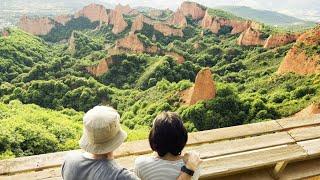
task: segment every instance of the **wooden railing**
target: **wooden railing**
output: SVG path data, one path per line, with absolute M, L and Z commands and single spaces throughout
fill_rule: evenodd
M 199 132 L 191 133 L 187 144 L 186 150 L 195 150 L 199 152 L 204 160 L 202 167 L 201 179 L 298 179 L 314 177 L 320 177 L 320 115 L 303 118 L 290 118 L 238 126 Z M 68 153 L 73 153 L 69 151 L 13 159 L 0 161 L 0 179 L 24 179 L 61 179 L 60 168 L 63 161 L 63 157 Z M 116 160 L 121 166 L 132 169 L 135 158 L 141 155 L 151 155 L 152 152 L 146 139 L 141 141 L 129 142 L 124 144 L 115 152 Z

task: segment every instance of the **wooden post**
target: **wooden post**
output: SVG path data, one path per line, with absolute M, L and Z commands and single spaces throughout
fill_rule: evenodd
M 286 161 L 282 161 L 277 163 L 272 171 L 271 175 L 274 179 L 278 180 L 276 179 L 279 179 L 281 174 L 287 165 L 289 163 Z

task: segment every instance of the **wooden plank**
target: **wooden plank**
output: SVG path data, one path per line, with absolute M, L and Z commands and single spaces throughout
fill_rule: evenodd
M 203 177 L 199 179 L 204 180 L 275 180 L 270 176 L 269 171 L 271 170 L 267 169 L 260 169 L 252 171 L 241 173 L 240 173 L 229 176 L 226 173 L 226 176 L 214 178 L 210 177 L 205 178 Z
M 303 141 L 297 143 L 307 152 L 308 155 L 312 157 L 316 156 L 320 156 L 320 139 L 315 139 L 313 140 Z
M 207 144 L 199 145 L 201 146 L 187 148 L 187 150 L 193 150 L 198 151 L 201 155 L 201 157 L 205 159 L 229 154 L 236 153 L 264 148 L 293 143 L 295 142 L 293 138 L 286 132 L 278 132 L 280 133 L 275 133 L 258 136 L 251 137 L 240 139 L 221 141 L 215 143 Z
M 293 129 L 287 132 L 297 141 L 300 141 L 313 139 L 320 138 L 320 126 L 313 126 L 311 127 L 306 127 L 295 129 Z
M 307 156 L 306 152 L 297 144 L 291 145 L 286 145 L 269 148 L 253 151 L 235 154 L 214 158 L 206 160 L 203 164 L 203 169 L 202 173 L 203 178 L 210 177 L 215 177 L 222 176 L 227 174 L 231 175 L 232 173 L 251 170 L 258 168 L 266 167 L 275 165 L 277 162 L 284 161 L 289 161 L 306 158 Z
M 283 118 L 285 119 L 276 120 L 281 126 L 281 127 L 285 129 L 289 129 L 301 127 L 308 126 L 320 125 L 320 115 L 315 115 L 313 116 L 306 117 L 304 118 L 299 117 Z
M 239 138 L 264 134 L 268 133 L 275 132 L 282 130 L 281 126 L 275 121 L 268 121 L 264 122 L 249 124 L 217 129 L 213 130 L 203 131 L 191 134 L 189 135 L 190 139 L 188 143 L 193 145 L 198 144 L 211 142 L 225 140 L 230 139 Z

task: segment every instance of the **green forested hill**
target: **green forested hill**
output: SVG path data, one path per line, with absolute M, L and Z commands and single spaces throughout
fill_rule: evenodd
M 188 131 L 196 131 L 244 124 L 290 116 L 320 98 L 320 75 L 301 76 L 293 74 L 278 75 L 275 73 L 292 44 L 273 49 L 267 49 L 257 46 L 239 46 L 236 42 L 239 34 L 220 33 L 216 34 L 199 27 L 198 22 L 187 17 L 189 24 L 183 29 L 184 37 L 170 36 L 165 36 L 150 26 L 145 26 L 139 31 L 137 36 L 144 46 L 154 45 L 160 50 L 155 53 L 134 53 L 126 51 L 111 55 L 105 48 L 114 48 L 117 40 L 128 35 L 130 26 L 122 33 L 117 35 L 112 33 L 110 25 L 103 25 L 97 29 L 71 29 L 79 25 L 75 24 L 64 27 L 69 31 L 55 31 L 55 36 L 50 40 L 45 37 L 36 37 L 16 28 L 8 29 L 8 35 L 0 37 L 0 158 L 15 157 L 78 148 L 77 142 L 81 133 L 81 115 L 95 105 L 111 105 L 120 112 L 123 127 L 129 134 L 129 140 L 146 138 L 154 117 L 162 111 L 176 111 L 182 116 Z M 217 89 L 217 97 L 211 100 L 200 102 L 191 106 L 182 105 L 179 94 L 183 90 L 191 87 L 199 70 L 205 67 L 210 67 Z M 88 73 L 87 68 L 98 64 L 100 59 L 112 59 L 107 72 L 98 77 Z M 186 60 L 180 64 L 173 58 L 164 54 L 168 52 L 174 52 L 183 56 Z M 73 36 L 73 41 L 54 43 L 66 35 Z M 234 18 L 234 16 L 221 10 L 217 10 L 213 13 Z M 132 25 L 132 17 L 125 17 L 128 24 Z
M 265 10 L 259 10 L 244 6 L 221 6 L 217 7 L 220 8 L 224 10 L 232 13 L 240 17 L 247 18 L 245 19 L 250 19 L 270 25 L 275 26 L 291 29 L 291 30 L 298 29 L 298 30 L 311 27 L 313 27 L 317 24 L 315 22 L 307 21 L 302 20 L 294 17 L 283 14 L 277 12 Z

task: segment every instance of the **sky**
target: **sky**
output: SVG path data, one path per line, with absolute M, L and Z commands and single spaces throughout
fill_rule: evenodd
M 260 9 L 276 11 L 282 13 L 302 19 L 315 21 L 320 22 L 320 0 L 192 0 L 194 1 L 207 6 L 212 7 L 225 5 L 229 5 L 248 6 L 256 9 Z M 146 6 L 164 9 L 166 8 L 175 9 L 184 1 L 182 0 L 124 0 L 99 0 L 104 1 L 109 3 L 116 4 L 120 3 L 123 4 L 128 4 L 133 7 L 138 6 Z

